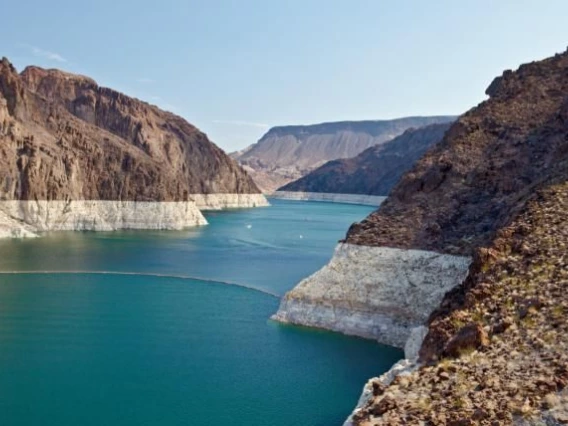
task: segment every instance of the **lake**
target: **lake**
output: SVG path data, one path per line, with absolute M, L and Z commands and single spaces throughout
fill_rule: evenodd
M 268 319 L 277 310 L 280 297 L 300 280 L 326 264 L 350 224 L 365 217 L 373 208 L 355 205 L 271 200 L 272 207 L 205 213 L 210 225 L 181 231 L 76 232 L 54 233 L 35 240 L 0 240 L 0 271 L 13 273 L 0 275 L 0 424 L 12 426 L 160 425 L 309 426 L 340 425 L 355 405 L 366 380 L 385 371 L 402 356 L 402 351 L 373 342 L 325 331 L 282 325 Z

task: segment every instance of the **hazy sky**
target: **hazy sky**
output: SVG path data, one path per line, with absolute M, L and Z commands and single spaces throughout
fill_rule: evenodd
M 344 120 L 380 119 L 411 115 L 459 114 L 483 100 L 485 89 L 494 77 L 506 69 L 565 50 L 568 45 L 568 0 L 562 0 L 396 0 L 279 0 L 181 0 L 139 1 L 103 0 L 79 2 L 75 0 L 28 0 L 3 3 L 0 30 L 0 55 L 8 56 L 19 70 L 29 64 L 59 68 L 91 76 L 101 84 L 114 88 L 180 114 L 207 133 L 213 141 L 228 151 L 239 149 L 257 140 L 270 126 Z

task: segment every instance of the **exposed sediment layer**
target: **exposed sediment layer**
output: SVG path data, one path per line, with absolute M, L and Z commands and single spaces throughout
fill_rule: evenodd
M 323 193 L 316 192 L 286 191 L 276 191 L 268 196 L 270 197 L 289 200 L 310 201 L 335 202 L 338 203 L 357 204 L 374 206 L 378 206 L 387 198 L 383 196 L 379 196 L 360 194 Z
M 194 202 L 146 202 L 124 201 L 85 200 L 77 201 L 37 201 L 13 200 L 0 202 L 0 211 L 15 221 L 26 224 L 36 231 L 90 230 L 95 231 L 110 231 L 120 229 L 180 229 L 193 226 L 205 225 L 207 222 Z
M 198 209 L 203 210 L 213 210 L 241 208 L 265 207 L 270 205 L 263 194 L 233 193 L 228 194 L 193 194 L 188 197 L 195 202 Z
M 190 201 L 175 202 L 171 201 L 152 202 L 95 200 L 59 201 L 35 200 L 16 200 L 0 201 L 0 238 L 21 237 L 34 237 L 37 232 L 70 230 L 109 231 L 121 229 L 154 229 L 175 230 L 208 224 L 200 210 L 216 210 L 230 208 L 244 208 L 265 206 L 269 205 L 262 194 L 193 194 Z
M 0 238 L 32 238 L 37 237 L 37 235 L 34 228 L 18 220 L 17 220 L 0 210 Z
M 396 363 L 386 372 L 380 376 L 372 378 L 365 384 L 362 392 L 356 406 L 342 426 L 354 426 L 354 420 L 358 415 L 368 404 L 373 398 L 377 388 L 383 388 L 389 385 L 399 376 L 403 376 L 408 375 L 418 369 L 421 365 L 418 359 L 419 355 L 419 350 L 428 331 L 426 326 L 422 325 L 411 329 L 409 336 L 406 341 L 404 348 L 405 358 Z
M 433 310 L 438 307 L 445 293 L 462 282 L 466 275 L 471 261 L 470 257 L 448 255 L 430 251 L 361 246 L 343 243 L 338 246 L 331 261 L 321 269 L 301 282 L 283 298 L 279 310 L 272 318 L 281 322 L 317 327 L 377 340 L 383 343 L 403 348 L 413 328 L 424 324 Z

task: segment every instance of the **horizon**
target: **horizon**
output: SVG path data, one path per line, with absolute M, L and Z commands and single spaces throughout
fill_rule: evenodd
M 85 5 L 81 11 L 68 0 L 53 3 L 13 4 L 6 8 L 10 18 L 0 30 L 4 48 L 0 56 L 6 56 L 20 73 L 27 65 L 58 69 L 92 78 L 98 83 L 181 116 L 207 134 L 213 142 L 228 152 L 239 151 L 256 142 L 272 127 L 309 125 L 347 121 L 374 121 L 416 116 L 461 115 L 487 98 L 484 92 L 494 78 L 525 63 L 543 59 L 566 50 L 568 35 L 562 17 L 568 15 L 568 3 L 552 0 L 545 3 L 504 1 L 495 6 L 489 0 L 454 4 L 446 0 L 425 4 L 413 0 L 404 3 L 361 1 L 292 1 L 283 6 L 251 0 L 235 4 L 221 0 L 211 4 L 170 0 L 161 5 L 142 4 L 136 8 L 104 0 L 96 5 Z M 28 13 L 31 6 L 37 11 L 37 16 Z

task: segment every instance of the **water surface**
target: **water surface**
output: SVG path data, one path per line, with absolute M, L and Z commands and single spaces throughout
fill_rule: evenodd
M 0 271 L 91 271 L 124 272 L 128 275 L 75 273 L 40 273 L 0 275 L 0 424 L 13 425 L 243 425 L 339 425 L 354 406 L 365 379 L 388 369 L 401 355 L 400 351 L 369 341 L 311 329 L 279 325 L 267 319 L 279 307 L 277 297 L 327 262 L 335 245 L 352 222 L 362 219 L 372 209 L 362 206 L 273 200 L 270 208 L 208 213 L 209 226 L 176 232 L 55 233 L 33 241 L 0 241 Z M 221 283 L 214 280 L 255 287 L 267 293 Z M 160 275 L 204 278 L 209 281 Z

